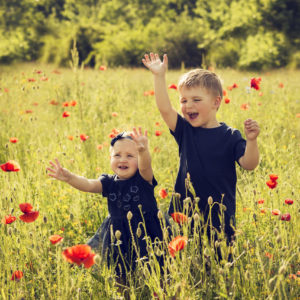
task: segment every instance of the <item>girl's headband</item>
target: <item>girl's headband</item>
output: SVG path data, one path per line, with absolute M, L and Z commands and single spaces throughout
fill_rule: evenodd
M 132 137 L 125 132 L 121 132 L 123 133 L 120 133 L 111 140 L 111 146 L 113 147 L 115 143 L 119 140 L 125 139 L 126 138 L 132 140 Z

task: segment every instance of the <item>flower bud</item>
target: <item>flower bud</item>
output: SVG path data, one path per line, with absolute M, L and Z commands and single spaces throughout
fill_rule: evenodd
M 133 215 L 131 211 L 130 210 L 127 214 L 127 218 L 129 222 L 131 219 L 132 219 Z
M 101 259 L 99 255 L 96 255 L 94 258 L 94 260 L 95 264 L 100 265 L 101 261 Z
M 208 198 L 208 204 L 211 205 L 213 204 L 213 199 L 210 195 Z
M 158 219 L 163 219 L 163 215 L 161 211 L 159 210 L 157 214 Z
M 47 217 L 45 215 L 43 218 L 43 221 L 46 225 L 47 223 Z
M 184 205 L 188 205 L 191 201 L 191 198 L 189 197 L 185 198 L 183 201 Z
M 194 201 L 195 199 L 195 203 L 197 203 L 201 200 L 200 199 L 199 197 L 195 197 Z
M 197 213 L 195 213 L 193 217 L 195 222 L 199 222 L 200 218 L 199 214 Z
M 119 240 L 120 240 L 121 234 L 122 233 L 118 230 L 116 230 L 115 235 L 116 239 Z
M 276 229 L 275 227 L 273 232 L 276 237 L 279 233 L 277 226 Z
M 175 193 L 175 195 L 176 199 L 180 199 L 181 198 L 181 194 L 179 193 Z
M 136 234 L 139 239 L 142 234 L 142 231 L 140 227 L 138 227 L 136 231 Z

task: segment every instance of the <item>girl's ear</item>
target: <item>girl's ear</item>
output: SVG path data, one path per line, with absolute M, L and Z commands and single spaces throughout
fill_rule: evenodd
M 214 104 L 217 109 L 218 109 L 221 103 L 221 99 L 222 100 L 220 96 L 217 96 L 215 99 L 215 100 Z

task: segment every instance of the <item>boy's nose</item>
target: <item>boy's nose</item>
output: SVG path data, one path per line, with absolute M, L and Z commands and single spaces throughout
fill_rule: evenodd
M 126 162 L 127 160 L 127 158 L 125 157 L 121 157 L 120 160 L 122 162 Z

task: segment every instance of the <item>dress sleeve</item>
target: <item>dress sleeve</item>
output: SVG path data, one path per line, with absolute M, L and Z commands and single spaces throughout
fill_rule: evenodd
M 102 174 L 99 178 L 99 179 L 102 184 L 102 193 L 103 197 L 107 197 L 109 193 L 111 184 L 112 183 L 112 179 L 110 175 L 106 174 Z
M 238 161 L 244 155 L 246 146 L 246 140 L 244 139 L 243 138 L 239 130 L 235 130 L 234 135 L 234 155 L 235 161 Z
M 178 145 L 182 144 L 181 143 L 184 127 L 184 122 L 185 122 L 183 118 L 180 114 L 178 114 L 177 119 L 176 128 L 175 126 L 175 131 L 170 130 L 170 132 L 174 137 Z

